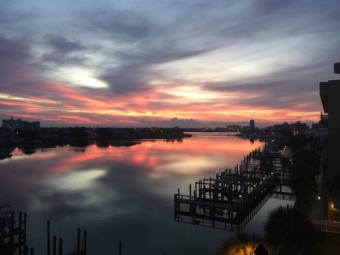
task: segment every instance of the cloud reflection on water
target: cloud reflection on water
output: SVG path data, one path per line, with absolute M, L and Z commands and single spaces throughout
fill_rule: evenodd
M 129 147 L 109 147 L 105 149 L 92 145 L 80 151 L 67 147 L 38 150 L 35 154 L 25 156 L 16 150 L 11 160 L 1 161 L 0 170 L 2 177 L 0 181 L 1 192 L 0 201 L 11 203 L 14 208 L 27 211 L 29 216 L 29 241 L 36 249 L 39 255 L 46 244 L 40 240 L 45 237 L 44 231 L 46 219 L 51 219 L 54 233 L 65 238 L 65 251 L 72 248 L 75 230 L 79 226 L 87 229 L 89 234 L 89 254 L 108 254 L 114 252 L 114 242 L 124 240 L 124 254 L 164 254 L 213 254 L 219 243 L 228 233 L 173 222 L 173 195 L 179 187 L 187 193 L 189 184 L 212 175 L 228 166 L 233 167 L 251 150 L 260 146 L 259 142 L 252 143 L 233 137 L 193 137 L 182 142 L 148 141 Z M 204 243 L 205 238 L 210 243 Z M 200 240 L 197 244 L 194 240 Z

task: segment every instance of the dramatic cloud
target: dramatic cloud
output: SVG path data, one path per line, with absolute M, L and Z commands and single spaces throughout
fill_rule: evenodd
M 251 118 L 263 123 L 303 121 L 317 121 L 321 107 L 318 91 L 319 81 L 334 79 L 333 64 L 340 61 L 335 53 L 340 51 L 340 4 L 337 0 L 317 1 L 277 1 L 259 0 L 231 2 L 227 1 L 170 1 L 138 0 L 116 1 L 98 0 L 95 4 L 88 0 L 79 2 L 65 1 L 20 0 L 3 2 L 0 12 L 0 118 L 15 117 L 41 121 L 43 125 L 166 126 L 176 125 L 183 126 L 205 126 L 247 121 Z
M 293 1 L 291 0 L 279 0 L 275 1 L 265 0 L 255 0 L 254 2 L 254 6 L 257 11 L 261 14 L 268 14 L 276 11 L 280 9 L 281 8 L 283 8 L 291 2 Z
M 53 37 L 47 37 L 47 43 L 51 48 L 50 52 L 46 53 L 42 56 L 42 60 L 47 62 L 51 62 L 57 64 L 66 64 L 80 65 L 85 61 L 84 57 L 78 55 L 74 55 L 74 52 L 77 53 L 80 51 L 85 50 L 85 47 L 79 42 L 69 41 L 65 38 L 52 36 Z

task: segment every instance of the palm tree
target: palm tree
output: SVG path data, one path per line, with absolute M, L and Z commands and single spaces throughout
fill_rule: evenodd
M 308 217 L 292 207 L 280 207 L 274 210 L 269 216 L 265 224 L 265 237 L 269 244 L 275 249 L 277 254 L 317 254 L 322 242 L 322 236 L 320 232 L 315 229 Z

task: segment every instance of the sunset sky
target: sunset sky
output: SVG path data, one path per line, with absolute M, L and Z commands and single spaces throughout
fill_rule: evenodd
M 11 117 L 40 122 L 42 126 L 180 126 L 184 127 L 201 126 L 213 127 L 237 123 L 248 123 L 251 118 L 258 124 L 267 125 L 275 123 L 303 121 L 318 121 L 322 109 L 318 92 L 319 82 L 338 78 L 333 73 L 333 64 L 340 61 L 340 0 L 243 0 L 239 1 L 213 0 L 76 0 L 3 0 L 0 4 L 0 119 L 7 119 Z

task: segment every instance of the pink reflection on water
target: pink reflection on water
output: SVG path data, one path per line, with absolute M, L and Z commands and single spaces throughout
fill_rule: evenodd
M 143 228 L 147 222 L 152 222 L 152 226 L 161 224 L 159 228 L 163 231 L 168 228 L 172 229 L 173 195 L 179 187 L 183 193 L 188 193 L 188 186 L 198 180 L 213 175 L 227 166 L 234 167 L 247 154 L 252 150 L 261 146 L 260 142 L 251 143 L 247 140 L 226 136 L 221 137 L 195 137 L 178 142 L 166 142 L 162 140 L 152 141 L 146 141 L 130 147 L 117 147 L 111 146 L 103 148 L 92 145 L 85 148 L 60 147 L 48 149 L 38 149 L 35 154 L 26 155 L 20 150 L 14 150 L 12 158 L 5 161 L 0 161 L 0 172 L 2 177 L 0 181 L 0 200 L 11 203 L 15 208 L 23 209 L 32 215 L 33 226 L 42 227 L 46 218 L 54 217 L 55 226 L 68 226 L 72 230 L 74 225 L 79 226 L 98 225 L 97 233 L 100 233 L 110 225 L 110 239 L 113 233 L 120 234 L 124 229 L 129 233 L 151 228 Z M 96 230 L 92 230 L 91 242 L 96 243 L 100 240 L 95 237 Z M 170 223 L 165 223 L 163 219 L 169 219 Z M 144 217 L 149 215 L 151 217 L 146 221 Z M 134 222 L 134 227 L 130 223 L 130 219 Z M 144 215 L 140 220 L 137 215 Z
M 151 141 L 143 141 L 142 143 L 128 147 L 118 147 L 110 146 L 104 149 L 95 145 L 89 146 L 83 149 L 79 149 L 68 147 L 39 150 L 34 154 L 30 155 L 26 155 L 17 149 L 12 152 L 13 156 L 11 161 L 18 160 L 23 164 L 27 160 L 40 162 L 44 168 L 44 174 L 54 175 L 72 171 L 76 169 L 86 169 L 89 165 L 94 166 L 105 164 L 109 162 L 114 163 L 130 164 L 136 166 L 141 166 L 149 172 L 160 173 L 167 175 L 180 175 L 205 173 L 207 170 L 211 171 L 212 169 L 216 172 L 227 167 L 234 167 L 243 157 L 256 148 L 260 147 L 262 143 L 258 141 L 252 143 L 248 140 L 240 139 L 236 137 L 229 137 L 221 136 L 219 137 L 196 137 L 185 139 L 181 142 Z

